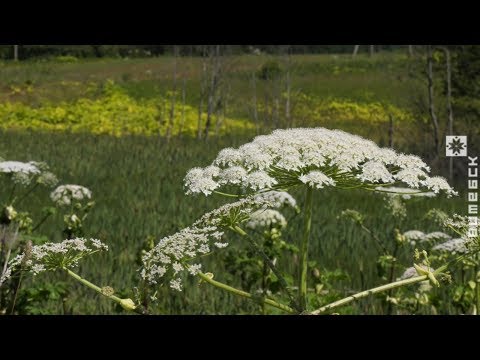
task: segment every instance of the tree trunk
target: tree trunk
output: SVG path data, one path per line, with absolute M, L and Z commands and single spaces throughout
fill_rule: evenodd
M 202 46 L 202 75 L 200 83 L 200 97 L 198 113 L 197 135 L 197 139 L 201 140 L 202 136 L 202 125 L 203 105 L 205 92 L 206 84 L 205 86 L 206 80 L 206 72 L 207 74 L 205 55 L 205 46 Z
M 290 127 L 291 125 L 291 74 L 290 70 L 291 61 L 290 54 L 291 53 L 287 52 L 287 59 L 286 80 L 286 93 L 285 114 L 286 122 Z
M 435 153 L 438 158 L 440 151 L 439 133 L 439 129 L 438 120 L 435 112 L 434 101 L 434 90 L 433 67 L 433 56 L 432 49 L 431 45 L 427 45 L 427 68 L 428 90 L 429 112 L 433 128 L 433 132 Z
M 360 45 L 355 45 L 354 48 L 352 56 L 355 57 L 356 57 L 356 56 L 358 53 Z
M 369 45 L 369 50 L 370 56 L 373 56 L 375 53 L 375 45 Z
M 413 45 L 408 45 L 408 51 L 409 57 L 413 57 L 414 55 L 414 50 Z
M 252 78 L 253 98 L 253 115 L 257 136 L 259 133 L 259 125 L 257 99 L 257 90 L 256 79 L 256 75 L 255 70 L 252 74 Z
M 392 148 L 393 148 L 394 144 L 394 120 L 392 115 L 389 115 L 389 133 L 388 131 L 389 137 L 389 147 Z
M 182 91 L 182 110 L 180 126 L 179 131 L 179 135 L 182 136 L 184 126 L 185 122 L 185 116 L 186 96 L 186 81 L 185 74 L 183 78 Z
M 19 45 L 15 45 L 13 46 L 14 54 L 14 61 L 18 61 L 18 51 Z
M 446 47 L 443 46 L 438 48 L 443 51 L 445 55 L 446 73 L 447 98 L 448 126 L 448 135 L 453 135 L 453 129 L 454 117 L 452 103 L 452 82 L 451 59 L 451 55 L 450 50 Z M 453 158 L 449 158 L 449 176 L 450 180 L 453 180 Z
M 211 70 L 211 77 L 208 98 L 207 114 L 207 118 L 204 133 L 205 140 L 208 140 L 210 128 L 211 128 L 213 111 L 214 111 L 214 106 L 215 94 L 218 86 L 219 58 L 220 49 L 220 45 L 216 45 L 213 57 L 211 63 L 212 63 Z
M 178 46 L 174 45 L 174 60 L 173 81 L 173 90 L 171 98 L 171 104 L 169 122 L 167 128 L 166 136 L 168 141 L 170 140 L 174 125 L 175 109 L 176 102 L 177 80 L 177 64 L 178 50 Z

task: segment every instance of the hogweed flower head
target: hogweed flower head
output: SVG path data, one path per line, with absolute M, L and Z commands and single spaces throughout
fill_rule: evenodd
M 60 243 L 48 243 L 41 245 L 32 246 L 28 251 L 18 255 L 9 262 L 7 270 L 0 280 L 0 285 L 11 276 L 13 269 L 20 268 L 25 271 L 29 271 L 35 275 L 45 271 L 56 271 L 54 270 L 76 267 L 81 259 L 100 251 L 107 251 L 109 247 L 97 239 L 74 238 L 76 239 L 66 240 Z
M 198 263 L 191 263 L 192 260 L 197 259 L 211 253 L 216 249 L 221 249 L 226 247 L 230 244 L 223 239 L 224 233 L 227 229 L 231 229 L 243 223 L 248 223 L 254 213 L 268 210 L 282 204 L 279 200 L 270 201 L 269 197 L 259 196 L 250 196 L 236 202 L 227 204 L 204 215 L 191 226 L 181 230 L 173 235 L 162 238 L 154 248 L 143 255 L 142 260 L 143 265 L 139 275 L 151 284 L 156 284 L 168 274 L 173 276 L 169 283 L 171 288 L 178 291 L 182 291 L 182 281 L 179 275 L 183 272 L 187 272 L 192 275 L 197 275 L 203 266 Z
M 443 243 L 437 245 L 432 248 L 432 250 L 437 251 L 441 251 L 451 253 L 454 255 L 457 254 L 464 254 L 468 253 L 469 249 L 469 245 L 470 245 L 474 242 L 470 239 L 464 238 L 456 238 L 447 241 Z
M 51 172 L 50 172 L 47 164 L 43 162 L 36 162 L 32 161 L 27 163 L 15 161 L 0 161 L 0 173 L 9 174 L 13 182 L 20 185 L 27 186 L 31 184 L 34 180 L 38 184 L 48 187 L 52 187 L 58 183 L 57 177 Z
M 2 161 L 4 162 L 0 162 L 0 172 L 4 173 L 8 173 L 12 174 L 21 173 L 29 175 L 34 174 L 38 174 L 42 171 L 38 168 L 35 162 L 29 162 L 27 163 L 15 161 Z
M 246 227 L 251 229 L 264 228 L 284 228 L 287 226 L 287 222 L 285 218 L 279 211 L 270 209 L 263 209 L 255 212 L 251 214 L 250 219 L 247 223 Z
M 401 198 L 397 196 L 392 196 L 394 197 L 388 197 L 386 200 L 386 207 L 392 215 L 393 216 L 397 218 L 405 218 L 407 215 L 407 210 L 405 205 Z
M 272 207 L 276 208 L 280 208 L 286 206 L 294 208 L 297 208 L 297 203 L 295 199 L 288 192 L 280 191 L 267 191 L 259 194 L 255 196 L 255 200 L 262 200 L 266 201 L 270 203 Z
M 390 185 L 405 184 L 412 188 L 437 194 L 443 191 L 450 196 L 456 194 L 443 178 L 428 176 L 429 168 L 418 156 L 401 154 L 393 150 L 380 148 L 372 141 L 338 130 L 330 130 L 322 128 L 278 130 L 269 135 L 256 137 L 252 142 L 243 145 L 237 149 L 228 148 L 221 151 L 211 165 L 205 168 L 195 168 L 189 171 L 185 178 L 186 194 L 197 194 L 202 193 L 207 196 L 222 186 L 239 186 L 245 191 L 256 191 L 280 189 L 285 190 L 302 184 L 318 189 L 333 187 L 344 189 L 357 188 L 367 188 L 373 191 L 379 185 Z
M 67 206 L 74 202 L 80 202 L 84 200 L 88 200 L 91 199 L 92 195 L 91 191 L 87 188 L 79 185 L 61 185 L 54 190 L 51 194 L 50 197 L 53 202 L 60 206 Z
M 417 230 L 411 230 L 404 233 L 403 236 L 406 240 L 408 240 L 411 245 L 414 246 L 418 244 L 431 244 L 438 241 L 443 240 L 447 240 L 451 239 L 451 236 L 445 233 L 441 232 L 424 233 L 424 232 Z

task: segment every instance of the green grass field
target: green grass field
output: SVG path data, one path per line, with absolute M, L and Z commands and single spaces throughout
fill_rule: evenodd
M 168 142 L 158 134 L 112 136 L 108 134 L 94 135 L 67 127 L 48 132 L 43 119 L 33 130 L 24 125 L 17 129 L 7 118 L 13 114 L 5 112 L 0 120 L 0 154 L 3 158 L 22 161 L 46 161 L 63 183 L 81 184 L 91 189 L 96 204 L 85 224 L 87 233 L 106 242 L 112 250 L 98 259 L 91 259 L 81 264 L 80 273 L 102 285 L 110 285 L 119 293 L 132 296 L 131 289 L 138 285 L 139 253 L 149 236 L 159 239 L 189 225 L 206 211 L 224 202 L 224 198 L 184 196 L 183 179 L 189 168 L 208 165 L 222 148 L 238 146 L 252 139 L 254 128 L 240 129 L 228 126 L 223 134 L 206 143 L 189 136 L 175 137 Z M 405 120 L 398 127 L 396 142 L 398 150 L 425 150 L 412 137 L 417 134 L 414 126 L 415 110 L 407 100 L 420 91 L 417 82 L 407 80 L 407 60 L 400 55 L 385 54 L 372 59 L 360 57 L 354 62 L 347 56 L 295 56 L 292 88 L 310 98 L 297 111 L 305 111 L 305 117 L 293 125 L 322 126 L 341 129 L 362 135 L 384 145 L 388 137 L 388 114 L 393 111 Z M 99 85 L 111 79 L 141 110 L 146 103 L 164 96 L 171 85 L 172 58 L 159 59 L 107 60 L 62 64 L 50 63 L 0 64 L 0 101 L 38 109 L 50 104 L 66 108 L 80 99 L 97 99 L 104 95 L 96 91 Z M 352 224 L 337 218 L 344 209 L 355 209 L 369 215 L 369 222 L 380 238 L 393 242 L 394 221 L 386 216 L 382 196 L 359 192 L 323 191 L 315 194 L 311 258 L 323 272 L 339 269 L 348 276 L 333 278 L 332 283 L 343 294 L 381 284 L 382 280 L 377 273 L 376 260 L 379 254 L 371 238 Z M 184 292 L 174 294 L 166 287 L 159 291 L 160 306 L 156 311 L 166 314 L 238 314 L 258 312 L 256 305 L 202 285 L 190 278 Z M 231 94 L 228 117 L 242 121 L 252 118 L 248 105 L 251 100 L 250 75 L 269 59 L 265 57 L 244 56 L 228 59 Z M 39 304 L 32 303 L 29 308 L 47 313 L 106 314 L 122 312 L 106 300 L 75 283 L 66 294 Z M 422 218 L 430 208 L 439 208 L 449 213 L 464 213 L 464 202 L 462 196 L 451 201 L 442 198 L 419 201 L 408 205 L 409 217 L 401 226 L 402 231 L 417 229 L 425 231 L 441 230 Z M 180 73 L 188 75 L 186 103 L 195 108 L 198 103 L 199 59 L 186 59 L 181 62 Z M 386 312 L 379 299 L 369 298 L 341 311 L 345 313 L 382 314 Z M 240 279 L 228 273 L 221 252 L 205 262 L 216 277 L 240 285 Z M 54 241 L 61 241 L 62 218 L 58 216 L 48 220 L 38 231 Z M 39 217 L 41 206 L 49 202 L 48 193 L 40 191 L 26 207 Z M 298 216 L 291 219 L 284 237 L 289 242 L 296 243 L 302 217 Z M 61 274 L 39 276 L 28 281 L 40 288 L 48 277 L 56 282 L 69 281 Z M 411 253 L 399 254 L 399 262 L 411 266 Z M 382 109 L 377 117 L 371 116 L 376 103 Z M 259 81 L 259 95 L 268 86 Z M 353 120 L 359 113 L 368 113 L 357 122 Z M 291 270 L 295 264 L 287 261 L 282 265 Z M 301 204 L 304 194 L 293 194 Z M 267 132 L 272 128 L 269 124 L 262 131 Z M 435 290 L 442 297 L 443 290 Z

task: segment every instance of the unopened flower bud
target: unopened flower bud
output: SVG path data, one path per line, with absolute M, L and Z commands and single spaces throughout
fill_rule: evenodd
M 136 309 L 135 303 L 131 299 L 127 298 L 129 299 L 122 299 L 120 302 L 120 306 L 121 304 L 122 308 L 128 311 L 132 311 Z

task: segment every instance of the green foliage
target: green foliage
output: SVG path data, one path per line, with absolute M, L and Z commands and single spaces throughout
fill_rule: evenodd
M 72 103 L 63 102 L 56 104 L 46 104 L 37 108 L 22 104 L 17 102 L 0 104 L 0 127 L 4 129 L 27 129 L 49 131 L 85 132 L 96 134 L 105 134 L 120 136 L 128 134 L 143 135 L 165 135 L 169 126 L 168 111 L 171 101 L 169 97 L 147 100 L 136 100 L 130 97 L 112 82 L 107 82 L 100 90 L 100 96 L 96 99 L 82 98 Z M 177 102 L 176 107 L 180 110 L 175 113 L 172 131 L 173 136 L 181 133 L 192 137 L 196 136 L 198 119 L 198 110 L 190 105 L 185 105 L 185 119 L 182 118 L 182 104 Z M 230 131 L 241 132 L 254 128 L 250 122 L 239 119 L 226 118 L 220 128 L 220 134 Z M 95 85 L 90 91 L 98 93 L 98 89 Z M 205 113 L 202 121 L 207 121 Z
M 277 61 L 273 60 L 270 60 L 263 64 L 257 75 L 259 79 L 264 80 L 274 80 L 278 78 L 282 75 L 283 71 L 280 65 Z
M 60 310 L 58 314 L 68 315 L 72 313 L 72 308 L 66 302 L 70 292 L 71 284 L 61 281 L 57 281 L 55 282 L 37 282 L 26 287 L 19 293 L 15 309 L 15 314 L 22 315 L 48 315 L 52 313 L 51 308 L 52 304 L 57 305 Z
M 57 56 L 54 60 L 60 63 L 74 63 L 78 62 L 78 58 L 74 56 L 68 55 L 64 56 Z

